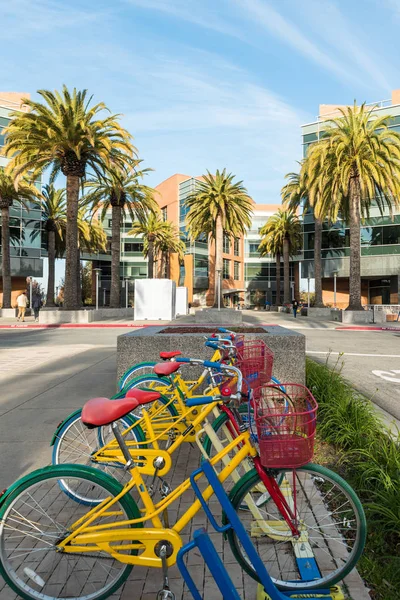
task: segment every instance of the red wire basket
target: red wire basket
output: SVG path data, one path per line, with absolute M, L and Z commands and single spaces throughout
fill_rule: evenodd
M 271 380 L 273 364 L 273 353 L 262 340 L 252 339 L 243 339 L 236 343 L 236 366 L 241 370 L 243 377 L 252 391 L 253 390 L 265 384 Z
M 318 405 L 310 391 L 301 384 L 286 384 L 277 385 L 264 385 L 254 390 L 255 416 L 261 462 L 263 466 L 271 468 L 297 468 L 310 462 L 313 456 L 317 409 Z

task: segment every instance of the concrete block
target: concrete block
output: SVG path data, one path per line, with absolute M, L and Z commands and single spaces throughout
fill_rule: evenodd
M 16 317 L 18 313 L 16 308 L 3 308 L 5 309 L 0 309 L 0 317 L 5 318 L 12 318 Z
M 344 310 L 342 313 L 342 324 L 369 324 L 373 322 L 373 310 L 351 311 Z
M 109 308 L 101 308 L 97 310 L 89 308 L 73 311 L 54 309 L 43 309 L 39 315 L 39 323 L 46 324 L 69 323 L 90 323 L 95 321 L 99 321 L 111 319 L 123 319 L 134 318 L 134 309 L 130 308 L 119 308 L 115 309 Z
M 149 327 L 137 330 L 118 336 L 117 345 L 117 374 L 118 378 L 131 366 L 142 361 L 158 359 L 160 351 L 180 350 L 184 356 L 195 358 L 210 359 L 212 350 L 204 346 L 204 336 L 209 332 L 204 332 L 202 326 L 197 333 L 182 333 L 182 328 L 178 326 L 172 327 L 177 333 L 160 333 L 167 328 L 163 327 Z M 305 380 L 305 337 L 300 333 L 278 326 L 265 326 L 262 333 L 245 333 L 245 339 L 262 339 L 274 353 L 274 362 L 273 373 L 280 381 L 304 384 Z M 188 376 L 192 379 L 195 374 L 194 367 L 187 367 Z
M 209 309 L 205 309 L 196 311 L 195 316 L 195 323 L 201 323 L 233 325 L 240 324 L 243 322 L 242 313 L 243 312 L 232 309 L 226 308 L 216 309 L 213 308 Z
M 308 316 L 312 317 L 321 318 L 325 318 L 329 320 L 331 317 L 331 308 L 325 307 L 310 307 L 308 310 Z

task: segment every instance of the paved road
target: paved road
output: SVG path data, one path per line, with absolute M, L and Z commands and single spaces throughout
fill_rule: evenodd
M 0 330 L 0 490 L 25 473 L 50 463 L 51 459 L 50 439 L 58 423 L 73 410 L 82 406 L 85 401 L 94 396 L 112 395 L 115 391 L 116 355 L 116 340 L 122 329 L 72 329 L 48 330 Z M 291 322 L 287 316 L 275 316 L 273 322 L 298 328 L 307 335 L 308 350 L 326 352 L 330 346 L 339 353 L 347 343 L 346 349 L 365 347 L 366 335 L 333 331 L 330 326 L 318 328 L 311 323 Z M 160 578 L 151 576 L 146 569 L 134 569 L 133 574 L 118 594 L 113 595 L 111 600 L 127 600 L 135 596 L 144 600 L 153 599 L 160 586 Z M 244 598 L 255 598 L 255 583 L 239 570 L 226 545 L 218 549 L 234 581 Z M 220 597 L 215 592 L 202 564 L 194 557 L 193 562 L 197 583 L 207 591 L 207 597 L 212 600 Z M 345 579 L 354 600 L 363 600 L 368 597 L 358 573 L 354 571 Z M 182 481 L 185 470 L 191 471 L 198 463 L 198 453 L 192 452 L 189 456 L 186 451 L 181 461 L 178 456 L 177 465 L 181 469 L 174 484 Z M 170 574 L 174 590 L 180 600 L 188 597 L 177 571 L 174 567 Z M 16 600 L 16 595 L 0 582 L 0 600 Z M 252 321 L 266 321 L 261 315 L 248 314 L 245 318 Z M 390 333 L 375 337 L 384 344 L 388 344 L 383 340 L 392 340 Z M 200 514 L 193 522 L 193 526 L 204 525 L 204 518 Z M 216 535 L 214 541 L 221 544 L 222 536 Z M 187 461 L 193 457 L 195 462 Z M 389 386 L 394 384 L 385 382 Z
M 81 407 L 86 400 L 94 396 L 113 394 L 115 390 L 116 357 L 116 340 L 121 331 L 113 329 L 75 330 L 2 330 L 0 334 L 0 490 L 26 472 L 50 463 L 51 457 L 50 440 L 57 424 L 76 408 Z

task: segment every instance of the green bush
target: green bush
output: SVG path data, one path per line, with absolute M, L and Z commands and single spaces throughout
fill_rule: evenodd
M 334 365 L 320 364 L 307 358 L 307 385 L 311 390 L 319 404 L 318 419 L 318 433 L 323 440 L 344 451 L 341 461 L 346 477 L 360 496 L 367 516 L 369 533 L 366 551 L 361 563 L 361 572 L 375 589 L 373 597 L 385 600 L 397 600 L 400 596 L 400 560 L 399 556 L 400 542 L 400 449 L 398 431 L 389 430 L 378 417 L 371 402 L 356 391 L 341 376 L 342 363 L 340 357 Z

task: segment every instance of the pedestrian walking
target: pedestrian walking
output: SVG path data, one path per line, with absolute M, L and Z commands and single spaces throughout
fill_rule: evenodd
M 297 318 L 297 313 L 299 305 L 296 299 L 295 298 L 292 302 L 292 305 L 294 318 Z
M 40 294 L 36 293 L 34 293 L 32 299 L 32 306 L 34 313 L 35 322 L 39 322 L 39 313 L 40 309 L 42 306 L 42 300 Z
M 25 316 L 26 308 L 28 303 L 28 299 L 26 294 L 25 292 L 21 292 L 21 293 L 17 298 L 17 304 L 18 312 L 17 321 L 21 321 L 19 320 L 21 319 L 23 323 L 25 320 Z

